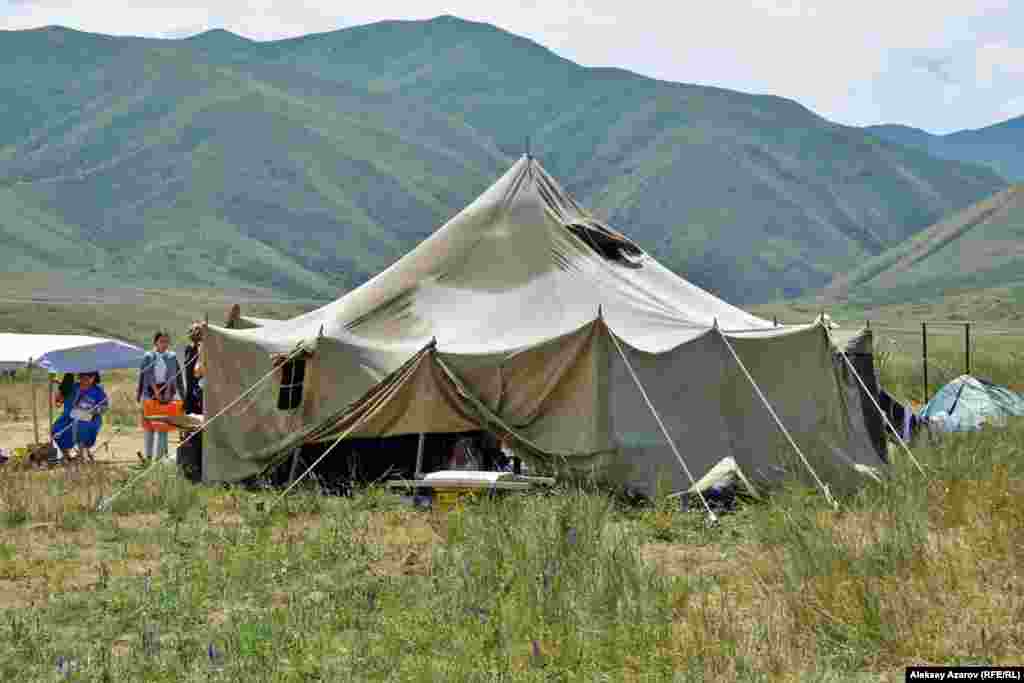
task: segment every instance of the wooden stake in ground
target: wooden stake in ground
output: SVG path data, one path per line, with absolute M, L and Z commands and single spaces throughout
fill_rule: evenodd
M 37 408 L 37 397 L 35 379 L 35 368 L 33 359 L 29 358 L 29 379 L 31 387 L 33 424 L 34 434 L 34 445 L 39 443 L 38 411 Z

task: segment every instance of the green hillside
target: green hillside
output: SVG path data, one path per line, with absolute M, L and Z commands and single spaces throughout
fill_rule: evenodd
M 922 149 L 936 157 L 988 165 L 1006 178 L 1016 181 L 1024 181 L 1024 115 L 994 125 L 978 129 L 960 131 L 945 135 L 934 135 L 922 130 L 905 126 L 893 125 L 871 126 L 865 130 L 885 140 Z
M 824 291 L 823 296 L 829 300 L 837 300 L 886 302 L 940 297 L 968 290 L 1010 286 L 1024 283 L 1024 185 L 1015 185 L 941 221 L 835 280 Z
M 441 16 L 431 21 L 387 22 L 264 44 L 215 30 L 182 40 L 116 38 L 54 28 L 0 34 L 0 200 L 0 235 L 17 245 L 6 272 L 45 271 L 64 273 L 85 287 L 124 283 L 140 286 L 233 289 L 261 286 L 291 296 L 328 296 L 360 283 L 388 265 L 473 199 L 522 153 L 528 136 L 535 154 L 578 198 L 688 279 L 737 302 L 764 301 L 820 288 L 840 272 L 1006 185 L 987 168 L 946 161 L 825 120 L 790 100 L 652 80 L 620 70 L 582 68 L 536 44 L 488 25 Z

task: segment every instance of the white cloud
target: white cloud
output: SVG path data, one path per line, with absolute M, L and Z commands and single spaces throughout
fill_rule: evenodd
M 324 31 L 386 19 L 423 19 L 445 13 L 491 23 L 536 41 L 573 60 L 588 65 L 619 66 L 664 79 L 789 96 L 832 119 L 855 124 L 896 121 L 937 129 L 989 124 L 994 106 L 979 101 L 973 109 L 960 102 L 972 99 L 972 89 L 961 82 L 959 96 L 911 63 L 892 56 L 909 47 L 924 56 L 940 50 L 950 57 L 948 68 L 957 75 L 965 64 L 993 64 L 976 68 L 996 85 L 1010 57 L 1001 47 L 1012 27 L 1024 21 L 1024 2 L 1011 6 L 1007 0 L 980 0 L 969 5 L 961 0 L 725 0 L 711 3 L 671 3 L 649 0 L 622 3 L 618 0 L 559 0 L 501 5 L 464 0 L 433 4 L 422 0 L 380 0 L 370 3 L 332 3 L 325 0 L 223 0 L 215 4 L 190 0 L 174 5 L 157 0 L 138 0 L 130 5 L 114 1 L 29 0 L 13 5 L 0 0 L 0 28 L 26 28 L 56 23 L 102 33 L 169 36 L 199 27 L 222 27 L 252 38 L 265 40 Z M 994 47 L 976 51 L 979 39 Z
M 978 47 L 975 54 L 976 74 L 977 84 L 981 87 L 991 87 L 1001 76 L 1019 77 L 1024 76 L 1024 47 L 1012 46 L 1006 41 L 987 43 Z

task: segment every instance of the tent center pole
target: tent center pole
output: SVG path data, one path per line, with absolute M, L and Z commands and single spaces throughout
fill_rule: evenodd
M 37 393 L 35 379 L 35 368 L 34 359 L 29 358 L 29 380 L 31 388 L 33 425 L 34 435 L 34 445 L 39 443 L 38 407 L 37 406 Z
M 423 458 L 425 442 L 425 433 L 421 432 L 419 435 L 416 457 L 414 479 L 423 479 Z

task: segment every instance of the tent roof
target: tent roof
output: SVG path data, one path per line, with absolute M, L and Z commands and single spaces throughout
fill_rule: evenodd
M 742 311 L 672 273 L 626 237 L 598 221 L 572 199 L 535 159 L 524 156 L 484 193 L 413 250 L 365 284 L 320 309 L 287 321 L 254 320 L 258 328 L 224 331 L 229 335 L 254 341 L 270 348 L 285 348 L 322 334 L 336 339 L 357 338 L 366 344 L 419 348 L 434 338 L 444 351 L 484 353 L 525 348 L 575 330 L 598 317 L 599 308 L 608 325 L 630 345 L 649 352 L 665 351 L 700 335 L 716 323 L 725 331 L 772 330 L 773 324 Z
M 144 355 L 143 349 L 120 341 L 96 337 L 72 335 L 52 335 L 0 333 L 0 369 L 15 369 L 25 367 L 31 358 L 33 364 L 57 373 L 70 372 L 104 371 L 112 369 L 138 367 Z

